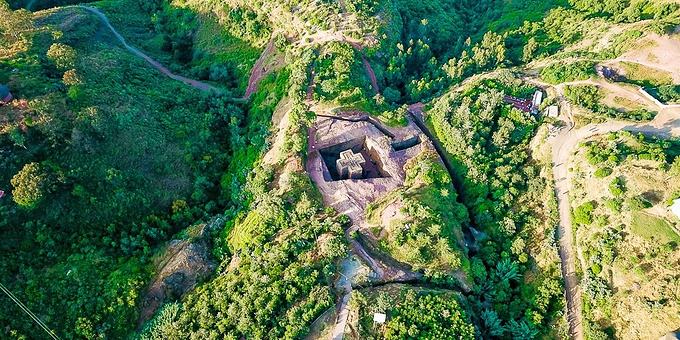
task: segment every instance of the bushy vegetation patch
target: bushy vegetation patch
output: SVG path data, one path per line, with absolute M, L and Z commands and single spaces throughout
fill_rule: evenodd
M 540 75 L 543 80 L 551 84 L 558 84 L 562 83 L 588 79 L 595 75 L 595 63 L 590 61 L 580 61 L 568 64 L 559 62 L 548 66 L 542 69 Z
M 389 287 L 390 289 L 360 291 L 353 293 L 351 303 L 360 310 L 359 331 L 362 337 L 369 338 L 401 339 L 405 338 L 474 339 L 474 328 L 460 303 L 456 294 L 451 292 L 422 289 L 413 289 L 400 286 Z M 375 326 L 373 322 L 374 313 L 382 313 L 387 315 L 387 322 L 383 325 Z
M 16 278 L 4 283 L 63 338 L 127 337 L 138 319 L 138 304 L 150 277 L 149 261 L 156 248 L 178 231 L 208 218 L 241 200 L 230 200 L 231 192 L 218 184 L 224 172 L 249 173 L 253 163 L 244 162 L 237 167 L 231 160 L 236 150 L 242 151 L 246 142 L 259 151 L 264 143 L 272 105 L 263 98 L 254 102 L 258 109 L 236 106 L 228 97 L 202 93 L 163 75 L 139 58 L 122 49 L 107 30 L 96 31 L 100 19 L 80 9 L 70 8 L 45 13 L 37 17 L 36 30 L 24 30 L 20 35 L 26 44 L 23 51 L 8 44 L 2 54 L 12 49 L 13 59 L 0 59 L 0 82 L 8 84 L 17 99 L 26 102 L 25 106 L 5 106 L 0 109 L 0 153 L 7 155 L 0 164 L 0 187 L 8 193 L 0 202 L 0 227 L 4 236 L 0 246 L 2 276 Z M 0 314 L 5 335 L 40 337 L 39 331 L 16 317 L 16 310 L 9 308 Z M 286 85 L 265 86 L 272 96 L 282 96 Z M 26 19 L 21 12 L 13 12 L 21 18 Z
M 601 103 L 603 95 L 598 86 L 592 85 L 573 85 L 565 87 L 565 96 L 573 103 L 588 109 L 597 114 L 602 116 L 611 118 L 635 121 L 650 121 L 656 116 L 657 112 L 650 111 L 645 109 L 639 109 L 627 111 L 625 110 L 617 110 Z
M 381 243 L 382 248 L 398 260 L 413 266 L 414 270 L 424 270 L 426 276 L 433 280 L 443 282 L 455 282 L 448 275 L 457 270 L 469 272 L 469 263 L 463 249 L 462 229 L 468 222 L 468 213 L 464 206 L 457 202 L 457 195 L 448 174 L 442 165 L 437 162 L 436 154 L 424 153 L 410 161 L 406 168 L 407 177 L 406 184 L 408 189 L 395 194 L 403 206 L 401 212 L 404 218 L 389 226 L 388 235 Z
M 345 220 L 323 210 L 312 183 L 305 175 L 293 174 L 294 178 L 290 191 L 280 195 L 272 195 L 262 190 L 256 190 L 253 207 L 245 220 L 236 223 L 232 232 L 239 234 L 239 241 L 230 244 L 227 255 L 222 263 L 223 272 L 213 280 L 201 286 L 182 302 L 180 312 L 167 315 L 163 312 L 157 316 L 164 321 L 154 321 L 143 336 L 151 338 L 171 338 L 175 336 L 203 338 L 210 337 L 245 338 L 299 338 L 307 333 L 312 322 L 334 303 L 334 297 L 329 285 L 336 271 L 335 263 L 348 252 L 342 231 Z M 266 187 L 267 183 L 258 184 Z
M 542 332 L 548 334 L 552 318 L 560 307 L 559 270 L 555 263 L 542 263 L 547 268 L 539 273 L 531 271 L 528 266 L 537 258 L 550 257 L 554 249 L 544 243 L 536 244 L 536 240 L 543 239 L 537 233 L 545 228 L 533 213 L 544 208 L 532 207 L 533 203 L 543 201 L 545 179 L 538 176 L 525 151 L 536 126 L 534 118 L 503 103 L 503 94 L 517 95 L 532 93 L 533 89 L 523 86 L 507 73 L 497 79 L 477 82 L 468 86 L 468 91 L 461 93 L 448 93 L 435 102 L 433 109 L 428 112 L 429 122 L 462 177 L 462 201 L 468 208 L 473 225 L 490 237 L 482 245 L 478 253 L 471 258 L 471 277 L 474 283 L 474 293 L 468 299 L 476 316 L 489 318 L 488 323 L 480 324 L 482 334 L 499 336 L 512 333 L 513 326 L 522 325 L 522 336 L 532 336 Z M 534 280 L 516 285 L 524 274 L 533 275 Z M 530 293 L 536 298 L 531 301 L 514 298 Z

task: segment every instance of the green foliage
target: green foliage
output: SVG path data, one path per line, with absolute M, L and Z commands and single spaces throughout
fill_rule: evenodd
M 609 185 L 609 190 L 612 195 L 617 198 L 623 196 L 626 191 L 625 183 L 621 177 L 615 177 Z
M 115 44 L 104 43 L 95 34 L 99 19 L 79 9 L 69 8 L 41 13 L 38 28 L 25 34 L 35 36 L 29 50 L 19 51 L 15 59 L 0 59 L 0 80 L 8 82 L 13 93 L 27 102 L 27 108 L 1 107 L 0 136 L 0 187 L 7 188 L 12 184 L 14 200 L 0 199 L 0 228 L 4 238 L 0 245 L 0 276 L 13 278 L 5 283 L 30 308 L 39 312 L 62 338 L 125 338 L 137 322 L 140 295 L 150 279 L 146 267 L 154 249 L 180 229 L 224 209 L 228 202 L 220 199 L 219 177 L 228 166 L 228 161 L 242 135 L 243 109 L 232 105 L 228 98 L 204 95 L 149 68 L 147 63 Z M 42 336 L 12 310 L 0 312 L 1 338 L 11 333 L 32 338 Z M 187 203 L 173 206 L 178 200 Z
M 658 88 L 658 95 L 663 102 L 670 103 L 676 103 L 680 102 L 680 85 L 665 85 Z
M 602 93 L 600 92 L 598 87 L 594 85 L 579 85 L 575 86 L 565 86 L 565 96 L 570 99 L 573 103 L 592 110 L 596 110 L 599 106 L 599 102 L 603 97 Z
M 71 47 L 67 45 L 60 43 L 55 43 L 51 45 L 46 54 L 49 61 L 53 63 L 58 70 L 63 71 L 73 68 L 75 66 L 76 58 L 76 51 Z
M 595 207 L 593 202 L 587 202 L 574 209 L 573 215 L 574 219 L 574 223 L 581 225 L 590 225 L 593 221 L 593 212 Z
M 594 142 L 589 142 L 585 143 L 586 149 L 585 155 L 589 163 L 594 166 L 599 166 L 604 162 L 605 168 L 618 164 L 627 159 L 634 159 L 647 160 L 657 162 L 659 167 L 671 166 L 667 162 L 667 153 L 677 144 L 663 140 L 659 140 L 653 137 L 647 137 L 641 134 L 635 135 L 627 132 L 611 133 L 607 141 L 602 140 Z
M 417 338 L 460 339 L 474 339 L 474 329 L 472 325 L 465 321 L 465 314 L 460 309 L 454 299 L 447 299 L 437 295 L 426 295 L 422 297 L 414 298 L 408 295 L 403 305 L 392 316 L 390 320 L 386 325 L 385 339 L 401 339 L 407 337 Z M 429 313 L 421 313 L 425 310 L 429 311 Z
M 3 20 L 0 20 L 0 52 L 0 57 L 11 57 L 17 52 L 26 50 L 29 47 L 33 33 L 32 29 L 34 24 L 30 12 L 22 10 L 12 11 L 6 1 L 2 0 L 0 3 L 0 16 Z
M 11 178 L 11 183 L 14 188 L 13 193 L 12 191 L 14 201 L 19 205 L 25 208 L 34 208 L 44 197 L 47 193 L 50 186 L 47 174 L 43 168 L 37 163 L 33 162 L 27 164 L 15 175 Z
M 397 296 L 389 296 L 385 293 L 378 294 L 377 299 L 366 301 L 363 295 L 356 299 L 360 300 L 361 320 L 361 337 L 378 337 L 388 339 L 420 338 L 433 339 L 474 339 L 475 329 L 469 321 L 465 311 L 456 298 L 455 294 L 423 291 L 417 293 L 413 290 L 404 289 L 393 293 Z M 387 313 L 388 318 L 381 333 L 375 334 L 376 329 L 372 325 L 373 312 Z
M 632 232 L 651 242 L 659 242 L 663 244 L 671 242 L 675 242 L 676 244 L 680 244 L 680 235 L 678 235 L 667 221 L 658 217 L 642 212 L 634 212 L 632 216 L 633 218 L 630 227 Z
M 504 94 L 523 96 L 532 93 L 534 89 L 523 86 L 509 72 L 503 72 L 495 79 L 472 82 L 464 91 L 447 93 L 435 102 L 428 114 L 428 122 L 453 162 L 460 177 L 454 179 L 462 189 L 460 195 L 470 214 L 471 223 L 489 238 L 479 244 L 479 250 L 471 260 L 471 274 L 475 284 L 474 293 L 468 297 L 476 316 L 493 310 L 500 320 L 504 334 L 534 334 L 548 331 L 544 327 L 560 307 L 559 298 L 561 290 L 555 272 L 538 274 L 533 282 L 523 282 L 521 278 L 533 262 L 528 253 L 532 239 L 528 235 L 542 217 L 532 215 L 542 209 L 533 205 L 544 200 L 540 196 L 546 183 L 539 177 L 535 167 L 530 163 L 526 151 L 536 126 L 534 118 L 505 104 L 502 99 Z M 481 330 L 483 334 L 502 332 L 495 322 L 491 322 L 488 327 Z
M 334 100 L 341 104 L 346 104 L 358 101 L 365 97 L 362 87 L 365 83 L 357 83 L 357 79 L 362 79 L 358 74 L 364 74 L 362 67 L 359 60 L 355 55 L 355 52 L 351 45 L 345 43 L 333 42 L 327 46 L 327 50 L 317 58 L 317 64 L 315 68 L 316 76 L 315 82 L 317 83 L 316 92 L 319 98 L 330 101 Z
M 140 334 L 139 339 L 142 340 L 162 340 L 182 337 L 182 334 L 176 322 L 175 321 L 181 312 L 181 304 L 177 303 L 167 303 L 158 311 L 152 320 L 148 322 Z
M 601 99 L 604 97 L 598 86 L 592 85 L 578 85 L 574 86 L 565 86 L 565 94 L 570 101 L 576 104 L 591 110 L 596 113 L 608 117 L 619 119 L 623 119 L 635 121 L 647 121 L 651 120 L 656 116 L 656 112 L 649 111 L 645 109 L 641 109 L 630 111 L 622 111 L 611 108 L 600 103 Z
M 594 176 L 597 178 L 603 178 L 607 177 L 612 174 L 612 169 L 608 167 L 602 167 L 604 168 L 600 168 L 595 171 Z
M 243 238 L 248 240 L 231 249 L 236 264 L 214 280 L 201 286 L 184 300 L 181 314 L 169 315 L 169 320 L 154 323 L 147 333 L 157 337 L 163 336 L 168 328 L 174 332 L 176 328 L 185 337 L 203 337 L 213 334 L 218 337 L 237 338 L 241 337 L 254 338 L 270 337 L 277 338 L 296 338 L 305 335 L 310 325 L 321 313 L 332 305 L 334 300 L 328 285 L 335 270 L 334 263 L 347 252 L 339 219 L 324 214 L 319 204 L 306 193 L 313 191 L 312 183 L 305 175 L 293 174 L 300 179 L 295 181 L 291 187 L 296 189 L 281 196 L 264 193 L 255 197 L 254 210 L 259 218 L 248 221 L 248 225 L 237 223 L 233 230 L 243 234 Z M 226 258 L 222 264 L 225 269 L 232 259 Z
M 609 0 L 604 1 L 588 0 L 568 0 L 574 7 L 589 14 L 603 16 L 617 22 L 626 22 L 630 23 L 648 19 L 668 18 L 678 15 L 678 10 L 680 6 L 674 3 L 663 3 L 652 1 L 631 1 Z
M 628 208 L 632 211 L 640 211 L 640 210 L 652 207 L 652 204 L 643 197 L 639 196 L 633 196 L 626 200 L 626 204 Z
M 609 209 L 614 213 L 619 213 L 622 211 L 623 201 L 620 199 L 607 199 L 605 202 L 605 206 Z
M 581 80 L 585 80 L 595 75 L 595 66 L 594 62 L 588 61 L 578 61 L 571 63 L 566 63 L 558 62 L 550 65 L 542 69 L 540 75 L 543 80 L 551 84 L 557 84 Z
M 463 252 L 458 245 L 461 241 L 462 228 L 468 219 L 467 211 L 463 205 L 457 202 L 457 196 L 451 184 L 448 174 L 442 165 L 438 163 L 436 155 L 427 153 L 422 153 L 406 165 L 406 185 L 408 189 L 400 195 L 403 205 L 401 211 L 404 216 L 404 220 L 395 225 L 382 245 L 395 259 L 410 264 L 415 270 L 425 269 L 426 276 L 439 280 L 444 280 L 446 275 L 454 270 L 465 269 L 466 260 Z

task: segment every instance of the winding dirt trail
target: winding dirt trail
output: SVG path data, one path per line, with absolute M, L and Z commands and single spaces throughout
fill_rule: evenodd
M 82 8 L 98 16 L 100 19 L 109 29 L 128 51 L 145 60 L 152 66 L 168 77 L 175 80 L 180 81 L 190 86 L 202 91 L 209 92 L 213 91 L 217 92 L 221 92 L 221 90 L 213 86 L 206 83 L 181 76 L 173 73 L 164 66 L 138 49 L 128 44 L 126 41 L 110 23 L 106 15 L 96 8 L 87 6 L 73 6 L 78 8 Z

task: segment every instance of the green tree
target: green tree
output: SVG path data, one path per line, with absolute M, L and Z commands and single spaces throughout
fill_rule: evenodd
M 592 214 L 594 210 L 595 206 L 594 206 L 593 202 L 587 202 L 577 207 L 574 211 L 574 222 L 580 225 L 588 225 L 593 222 L 593 218 Z
M 44 197 L 48 189 L 48 177 L 46 173 L 38 163 L 33 162 L 25 165 L 11 180 L 11 184 L 14 188 L 13 193 L 13 200 L 19 205 L 25 208 L 34 208 Z
M 11 56 L 17 52 L 27 50 L 34 30 L 32 18 L 32 14 L 24 9 L 12 11 L 6 1 L 0 0 L 0 31 L 0 58 L 4 52 Z
M 531 61 L 533 58 L 535 54 L 538 49 L 538 44 L 535 38 L 536 37 L 531 37 L 527 42 L 523 49 L 522 61 L 527 62 Z
M 64 71 L 68 69 L 72 69 L 75 65 L 77 55 L 75 49 L 68 45 L 60 43 L 53 43 L 49 48 L 46 54 L 48 59 L 59 71 Z

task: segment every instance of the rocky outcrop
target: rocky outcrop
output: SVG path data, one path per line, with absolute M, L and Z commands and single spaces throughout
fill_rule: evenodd
M 190 228 L 188 233 L 189 237 L 185 239 L 177 239 L 170 241 L 162 255 L 156 262 L 156 275 L 149 286 L 142 303 L 142 310 L 138 322 L 140 326 L 151 318 L 160 306 L 166 302 L 179 300 L 196 286 L 196 284 L 209 277 L 216 267 L 210 256 L 210 231 L 223 224 L 223 217 L 213 219 L 210 223 L 198 225 Z

